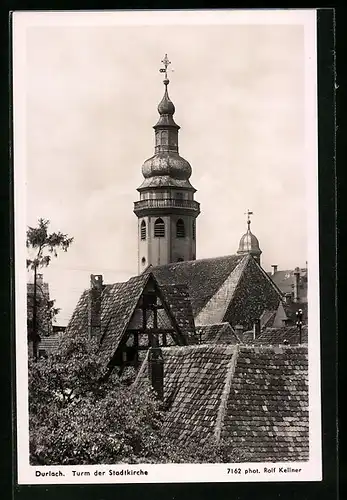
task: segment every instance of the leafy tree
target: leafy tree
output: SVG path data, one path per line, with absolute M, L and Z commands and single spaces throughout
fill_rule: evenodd
M 50 221 L 45 219 L 39 218 L 37 227 L 28 227 L 27 232 L 26 245 L 30 253 L 33 257 L 27 259 L 27 268 L 33 271 L 34 279 L 32 317 L 30 323 L 31 328 L 29 329 L 31 340 L 33 344 L 33 354 L 35 361 L 37 358 L 37 349 L 39 340 L 38 327 L 38 293 L 37 274 L 39 268 L 47 267 L 50 264 L 52 256 L 57 257 L 59 249 L 66 252 L 73 241 L 68 235 L 60 232 L 48 233 Z M 50 314 L 54 315 L 58 312 L 53 303 L 49 304 Z
M 234 461 L 239 457 L 230 452 L 230 446 L 219 445 L 209 442 L 202 446 L 198 443 L 183 447 L 164 434 L 162 426 L 164 413 L 159 402 L 150 386 L 132 387 L 134 373 L 125 371 L 121 379 L 115 372 L 105 380 L 103 376 L 101 363 L 96 350 L 96 344 L 85 337 L 74 338 L 67 332 L 56 352 L 45 359 L 40 359 L 35 363 L 31 361 L 29 368 L 30 455 L 31 465 L 60 465 L 130 463 L 211 462 Z

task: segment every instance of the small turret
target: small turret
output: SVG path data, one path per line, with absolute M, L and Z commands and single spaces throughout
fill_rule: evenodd
M 260 250 L 259 242 L 255 235 L 251 232 L 250 227 L 251 223 L 250 216 L 254 214 L 248 210 L 246 211 L 247 218 L 247 232 L 241 237 L 237 254 L 251 254 L 260 266 L 260 257 L 262 253 L 261 248 Z

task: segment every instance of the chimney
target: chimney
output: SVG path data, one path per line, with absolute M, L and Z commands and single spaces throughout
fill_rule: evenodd
M 234 329 L 236 334 L 242 336 L 244 329 L 243 325 L 237 324 L 239 325 L 235 325 Z
M 256 319 L 254 322 L 253 327 L 253 340 L 255 340 L 260 334 L 260 319 Z
M 103 275 L 93 275 L 93 273 L 90 277 L 90 285 L 88 305 L 88 330 L 89 338 L 100 338 L 101 330 L 101 299 L 103 287 Z
M 271 265 L 272 269 L 271 275 L 273 275 L 277 272 L 278 268 L 278 265 Z
M 297 266 L 294 271 L 294 302 L 299 302 L 300 299 L 299 294 L 300 275 L 300 270 Z
M 148 354 L 148 372 L 149 380 L 159 399 L 163 401 L 164 395 L 164 362 L 162 352 L 159 347 L 150 347 Z

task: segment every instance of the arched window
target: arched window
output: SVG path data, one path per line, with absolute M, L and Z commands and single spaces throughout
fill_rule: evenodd
M 155 221 L 154 226 L 154 237 L 159 237 L 157 238 L 165 237 L 165 225 L 164 221 L 160 218 L 159 218 Z
M 184 222 L 182 219 L 178 219 L 177 223 L 176 224 L 176 237 L 179 238 L 184 238 L 185 236 L 185 227 Z
M 140 236 L 141 234 L 141 240 L 145 240 L 146 238 L 146 222 L 143 220 L 141 223 Z
M 192 237 L 194 241 L 196 237 L 196 222 L 194 218 L 192 225 Z

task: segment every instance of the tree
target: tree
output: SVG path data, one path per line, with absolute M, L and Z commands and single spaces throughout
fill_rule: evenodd
M 60 345 L 56 352 L 45 359 L 39 359 L 36 363 L 30 362 L 29 375 L 30 461 L 31 465 L 75 465 L 125 463 L 139 463 L 210 462 L 235 461 L 238 457 L 227 447 L 209 442 L 203 445 L 196 443 L 184 447 L 180 445 L 163 432 L 164 411 L 153 390 L 148 385 L 132 387 L 135 371 L 125 372 L 121 378 L 114 372 L 107 380 L 103 378 L 102 366 L 96 350 L 96 344 L 85 336 L 75 338 L 68 333 L 62 337 Z
M 47 267 L 50 264 L 52 256 L 57 257 L 59 249 L 66 252 L 74 239 L 60 232 L 54 232 L 50 234 L 48 232 L 50 221 L 45 219 L 39 218 L 37 227 L 28 227 L 27 232 L 26 244 L 29 251 L 34 257 L 27 259 L 27 268 L 32 270 L 34 275 L 33 300 L 32 321 L 30 335 L 33 347 L 33 356 L 36 361 L 37 357 L 37 347 L 40 339 L 38 333 L 38 323 L 37 312 L 38 308 L 37 293 L 38 289 L 37 282 L 37 274 L 39 268 Z M 52 304 L 50 309 L 55 309 Z

